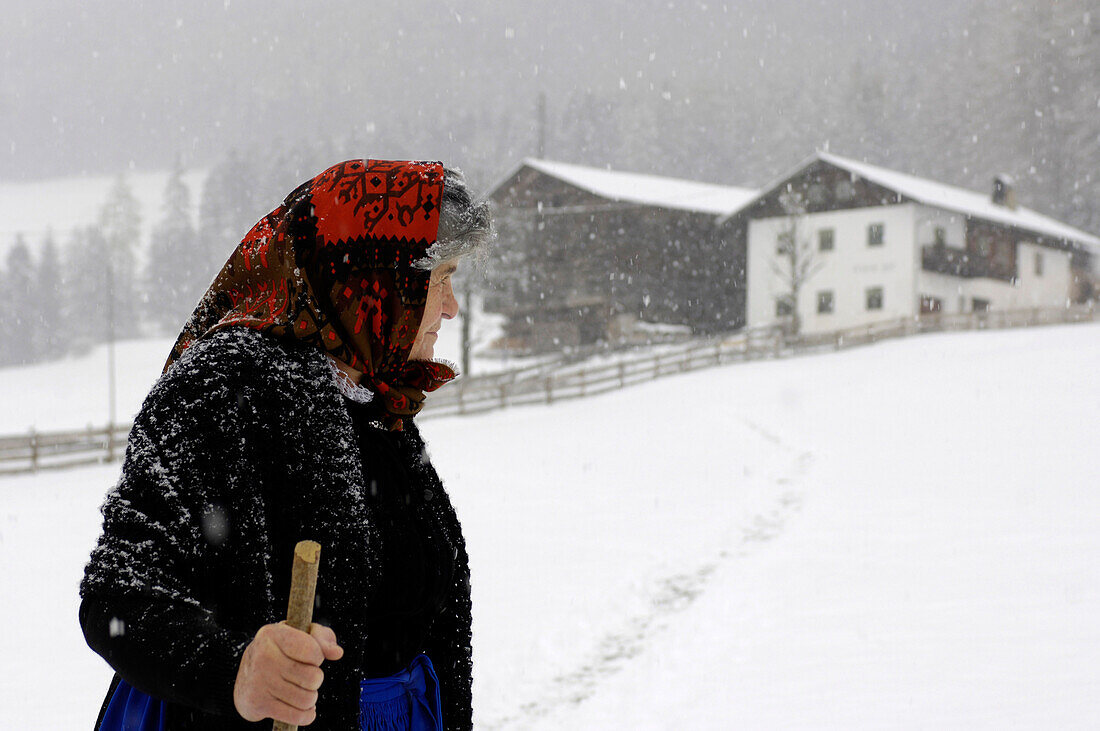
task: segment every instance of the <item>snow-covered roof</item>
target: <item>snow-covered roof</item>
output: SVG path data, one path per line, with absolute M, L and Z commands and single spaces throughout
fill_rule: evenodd
M 682 210 L 695 211 L 717 215 L 725 215 L 734 212 L 756 196 L 758 191 L 754 190 L 638 173 L 628 173 L 532 158 L 527 158 L 521 164 L 607 199 Z
M 824 152 L 818 152 L 810 161 L 819 160 L 851 172 L 863 178 L 924 204 L 960 213 L 983 220 L 1001 223 L 1046 236 L 1083 243 L 1100 250 L 1100 238 L 1027 208 L 1021 206 L 1014 209 L 993 203 L 991 196 L 894 171 Z

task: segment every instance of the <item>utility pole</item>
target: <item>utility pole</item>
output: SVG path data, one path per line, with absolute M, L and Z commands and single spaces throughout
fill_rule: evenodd
M 463 374 L 468 376 L 471 375 L 471 360 L 470 325 L 472 318 L 472 287 L 468 280 L 464 285 L 462 309 L 464 313 L 462 317 L 461 330 L 461 334 L 462 364 L 461 369 Z
M 115 337 L 114 310 L 114 282 L 113 265 L 108 254 L 106 262 L 107 326 L 108 384 L 109 414 L 107 441 L 107 455 L 108 461 L 112 461 L 114 457 L 114 438 L 116 419 Z
M 545 92 L 540 92 L 538 96 L 537 105 L 537 130 L 538 134 L 537 143 L 537 157 L 540 159 L 545 159 L 546 153 L 546 133 L 547 129 L 546 108 L 546 97 Z

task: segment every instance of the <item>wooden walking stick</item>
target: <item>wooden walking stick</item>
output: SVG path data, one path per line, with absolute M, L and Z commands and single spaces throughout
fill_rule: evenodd
M 311 627 L 321 547 L 317 542 L 306 540 L 298 542 L 295 546 L 287 618 L 287 624 L 296 629 L 308 633 Z M 274 720 L 273 731 L 297 731 L 298 726 Z

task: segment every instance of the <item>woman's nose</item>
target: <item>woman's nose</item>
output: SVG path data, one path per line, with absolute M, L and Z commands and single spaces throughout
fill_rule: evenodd
M 451 283 L 448 281 L 445 287 L 444 293 L 442 314 L 445 319 L 451 319 L 456 317 L 459 312 L 459 304 L 455 296 Z

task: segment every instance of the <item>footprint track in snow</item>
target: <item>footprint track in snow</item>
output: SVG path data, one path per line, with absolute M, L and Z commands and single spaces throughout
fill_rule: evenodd
M 756 515 L 736 533 L 731 535 L 731 542 L 711 559 L 696 566 L 693 570 L 672 575 L 659 580 L 651 589 L 645 610 L 629 618 L 621 629 L 606 635 L 597 642 L 584 661 L 575 670 L 555 676 L 542 696 L 524 703 L 508 716 L 478 726 L 492 731 L 527 728 L 535 720 L 548 716 L 561 706 L 581 704 L 596 693 L 602 680 L 621 670 L 625 663 L 643 653 L 653 637 L 669 626 L 669 618 L 691 606 L 706 589 L 710 579 L 722 562 L 743 558 L 779 536 L 793 515 L 800 511 L 805 495 L 799 487 L 813 460 L 813 455 L 785 443 L 780 437 L 753 423 L 743 420 L 747 426 L 794 457 L 788 474 L 775 480 L 775 484 L 783 489 L 770 509 Z

